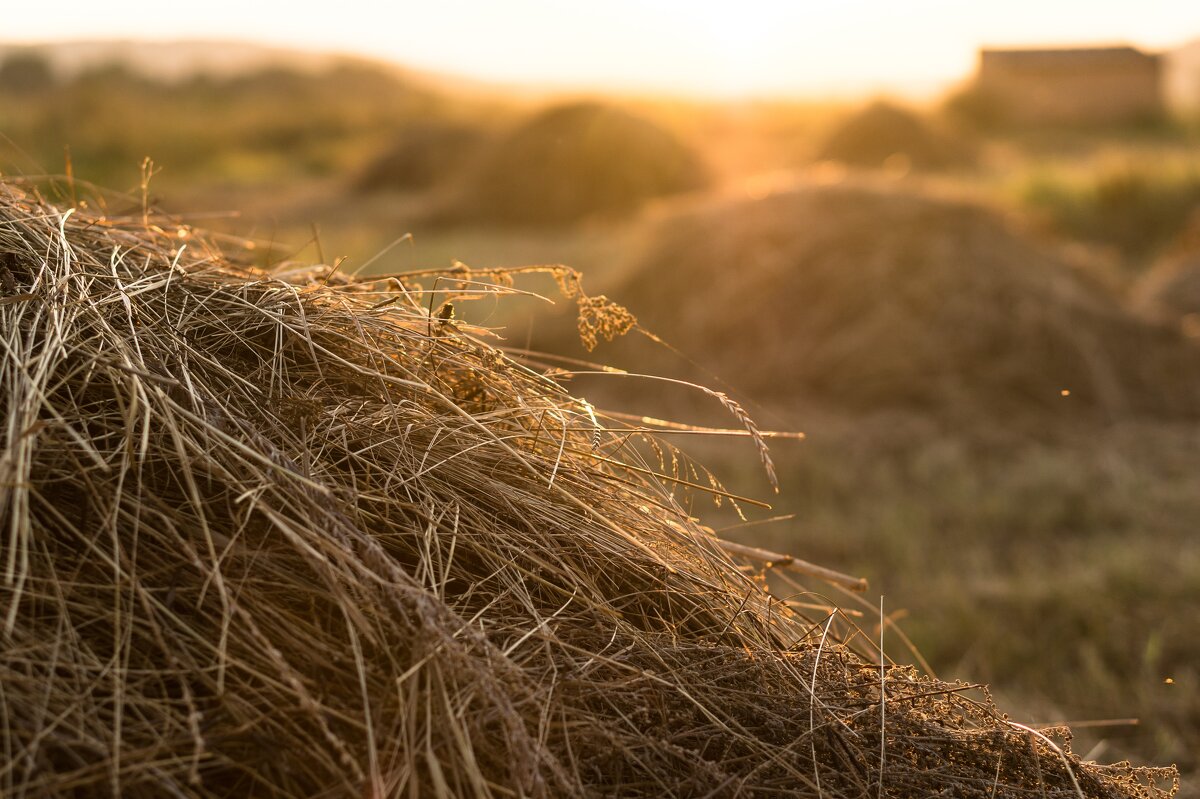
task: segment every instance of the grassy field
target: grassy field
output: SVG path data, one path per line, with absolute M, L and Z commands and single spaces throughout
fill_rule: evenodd
M 1188 772 L 1200 769 L 1200 547 L 1195 534 L 1200 512 L 1200 424 L 1174 419 L 1119 420 L 1038 432 L 985 425 L 966 429 L 936 416 L 899 409 L 856 412 L 804 403 L 754 403 L 761 426 L 802 429 L 808 438 L 777 447 L 782 493 L 769 514 L 795 516 L 781 522 L 730 527 L 728 537 L 866 576 L 939 677 L 988 682 L 1016 716 L 1039 723 L 1081 721 L 1079 750 L 1099 758 L 1178 763 Z M 68 161 L 75 178 L 130 191 L 130 209 L 137 209 L 143 157 L 163 167 L 149 190 L 167 209 L 256 244 L 264 263 L 347 257 L 344 269 L 386 272 L 447 265 L 457 260 L 478 268 L 564 262 L 584 271 L 593 290 L 609 291 L 624 281 L 643 232 L 643 216 L 660 213 L 665 200 L 622 217 L 547 229 L 432 223 L 427 214 L 442 191 L 355 194 L 351 179 L 415 119 L 482 120 L 498 132 L 507 128 L 530 102 L 456 98 L 358 66 L 310 77 L 282 70 L 168 87 L 115 69 L 27 90 L 0 87 L 0 169 L 7 174 L 66 173 Z M 1179 126 L 1153 133 L 1064 131 L 1045 137 L 972 133 L 971 145 L 984 152 L 977 166 L 928 178 L 1020 216 L 1054 242 L 1076 245 L 1119 297 L 1179 234 L 1200 206 L 1200 150 L 1194 130 Z M 640 101 L 632 105 L 699 149 L 722 189 L 754 195 L 770 176 L 797 168 L 825 174 L 840 168 L 806 162 L 844 108 L 782 104 L 727 108 Z M 533 299 L 500 313 L 480 302 L 462 312 L 473 321 L 498 328 L 513 346 L 545 340 L 541 328 L 561 329 L 570 306 L 548 313 Z M 595 388 L 620 408 L 712 423 L 704 398 L 629 388 Z M 766 496 L 750 447 L 735 461 L 702 441 L 689 447 L 737 492 Z M 562 343 L 565 356 L 605 360 L 609 355 Z M 678 286 L 677 302 L 688 303 L 688 286 Z M 700 362 L 685 342 L 671 342 Z
M 938 674 L 988 683 L 1014 707 L 1040 723 L 1138 718 L 1140 725 L 1080 727 L 1080 752 L 1103 745 L 1106 755 L 1173 762 L 1194 771 L 1200 743 L 1195 723 L 1200 706 L 1194 622 L 1200 612 L 1200 556 L 1192 539 L 1200 502 L 1193 485 L 1200 457 L 1200 433 L 1192 426 L 1131 425 L 1040 440 L 1020 438 L 982 442 L 943 433 L 919 420 L 879 419 L 810 426 L 807 441 L 780 450 L 784 498 L 774 511 L 796 519 L 729 535 L 868 577 Z

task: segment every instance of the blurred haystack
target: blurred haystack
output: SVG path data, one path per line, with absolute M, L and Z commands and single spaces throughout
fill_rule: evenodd
M 1138 304 L 1152 316 L 1168 323 L 1182 325 L 1190 337 L 1200 336 L 1200 251 L 1189 256 L 1181 255 L 1166 258 L 1153 268 L 1139 283 L 1135 291 Z
M 914 112 L 883 100 L 874 102 L 851 116 L 831 132 L 818 152 L 818 159 L 836 161 L 851 165 L 873 168 L 939 170 L 968 166 L 972 161 L 970 149 L 961 142 L 934 128 Z
M 391 189 L 405 191 L 423 190 L 450 179 L 458 173 L 484 143 L 486 137 L 481 129 L 459 124 L 426 122 L 407 125 L 390 146 L 366 165 L 354 179 L 353 190 L 364 193 Z
M 551 226 L 569 224 L 588 217 L 618 217 L 636 212 L 647 200 L 702 188 L 707 182 L 707 171 L 696 153 L 669 132 L 651 121 L 610 105 L 584 102 L 550 107 L 525 121 L 488 151 L 471 175 L 466 176 L 461 194 L 447 212 L 453 219 L 524 226 Z
M 1197 211 L 1168 250 L 1134 288 L 1135 303 L 1150 316 L 1172 324 L 1181 325 L 1188 337 L 1200 337 L 1200 211 Z
M 837 616 L 807 620 L 730 560 L 715 537 L 684 510 L 687 473 L 654 474 L 663 461 L 642 461 L 626 423 L 606 430 L 587 405 L 453 322 L 447 309 L 431 315 L 416 273 L 366 284 L 337 281 L 324 266 L 273 276 L 230 262 L 187 229 L 160 219 L 120 221 L 49 207 L 36 196 L 4 185 L 0 190 L 0 403 L 6 420 L 0 478 L 3 764 L 0 791 L 5 796 L 778 796 L 1161 797 L 1170 792 L 1145 786 L 1174 774 L 1083 763 L 1064 746 L 1002 717 L 984 694 L 929 679 L 834 642 L 849 629 Z M 460 301 L 494 283 L 500 292 L 512 274 L 457 271 L 442 281 Z M 572 272 L 555 273 L 601 331 L 621 322 L 616 308 L 583 296 Z
M 757 200 L 719 200 L 662 218 L 649 234 L 646 248 L 622 293 L 644 324 L 752 396 L 785 400 L 803 392 L 854 409 L 909 407 L 949 414 L 1011 415 L 1053 409 L 1070 414 L 1194 416 L 1200 411 L 1200 354 L 1173 331 L 1132 317 L 1095 281 L 1015 230 L 993 210 L 933 195 L 859 180 L 839 185 L 798 185 Z

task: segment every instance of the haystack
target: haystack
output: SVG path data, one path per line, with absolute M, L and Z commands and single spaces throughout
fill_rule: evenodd
M 1152 268 L 1134 289 L 1138 305 L 1150 313 L 1152 317 L 1162 319 L 1170 323 L 1184 323 L 1194 330 L 1200 320 L 1200 252 L 1187 255 L 1182 254 L 1165 258 Z
M 1171 245 L 1158 261 L 1135 286 L 1134 293 L 1135 301 L 1139 308 L 1152 318 L 1160 319 L 1169 324 L 1180 324 L 1191 337 L 1200 336 L 1200 210 L 1196 210 Z
M 448 212 L 452 218 L 478 222 L 528 226 L 551 226 L 568 224 L 589 217 L 617 217 L 633 213 L 650 199 L 698 189 L 707 183 L 706 170 L 698 156 L 671 133 L 651 121 L 611 105 L 583 102 L 550 107 L 519 125 L 483 156 L 477 169 L 465 178 L 463 190 Z
M 818 158 L 871 168 L 898 166 L 927 170 L 939 170 L 968 166 L 972 160 L 969 147 L 936 129 L 914 112 L 883 100 L 873 103 L 852 115 L 831 132 L 818 152 Z
M 620 293 L 646 326 L 752 397 L 786 401 L 801 393 L 852 409 L 917 408 L 944 414 L 1010 418 L 1053 410 L 1055 419 L 1078 415 L 1179 417 L 1200 414 L 1200 353 L 1174 331 L 1134 317 L 1083 270 L 1036 243 L 992 209 L 927 192 L 863 180 L 833 185 L 797 184 L 760 200 L 722 199 L 666 216 L 648 233 L 646 246 Z
M 432 275 L 409 274 L 370 283 L 339 281 L 324 267 L 270 275 L 231 260 L 186 228 L 164 218 L 115 219 L 49 205 L 31 190 L 0 186 L 0 402 L 6 419 L 0 481 L 3 761 L 0 790 L 5 796 L 772 796 L 1161 797 L 1171 791 L 1147 786 L 1171 773 L 1081 763 L 1054 731 L 1032 731 L 1001 717 L 984 694 L 933 680 L 837 641 L 851 632 L 836 613 L 808 620 L 734 563 L 718 540 L 683 509 L 688 477 L 636 456 L 643 432 L 612 423 L 440 310 L 428 314 Z M 457 272 L 440 281 L 463 297 L 506 283 L 512 274 Z M 599 298 L 584 298 L 571 272 L 556 272 L 602 332 L 622 315 Z
M 486 139 L 483 131 L 477 128 L 458 124 L 425 122 L 411 124 L 398 134 L 390 146 L 366 164 L 353 181 L 353 190 L 362 193 L 390 190 L 410 191 L 421 190 L 452 179 L 476 153 Z

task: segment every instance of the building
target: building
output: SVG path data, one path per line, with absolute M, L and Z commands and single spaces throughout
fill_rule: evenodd
M 1094 48 L 1032 49 L 984 49 L 980 51 L 976 88 L 980 95 L 995 105 L 1010 121 L 1031 123 L 1087 124 L 1131 122 L 1159 118 L 1164 110 L 1161 57 L 1128 46 Z
M 1188 116 L 1200 115 L 1200 37 L 1176 48 L 1165 55 L 1164 74 L 1164 87 L 1168 106 L 1173 110 Z

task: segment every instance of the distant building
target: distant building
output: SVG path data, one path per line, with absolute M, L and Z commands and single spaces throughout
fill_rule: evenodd
M 1195 39 L 1166 54 L 1165 61 L 1165 82 L 1166 102 L 1172 109 L 1188 115 L 1194 115 L 1200 112 L 1200 39 Z
M 1163 114 L 1162 64 L 1159 55 L 1145 53 L 1132 47 L 1044 49 L 981 49 L 976 85 L 981 95 L 1001 108 L 1005 116 L 1015 122 L 1084 124 L 1134 121 L 1157 118 Z

